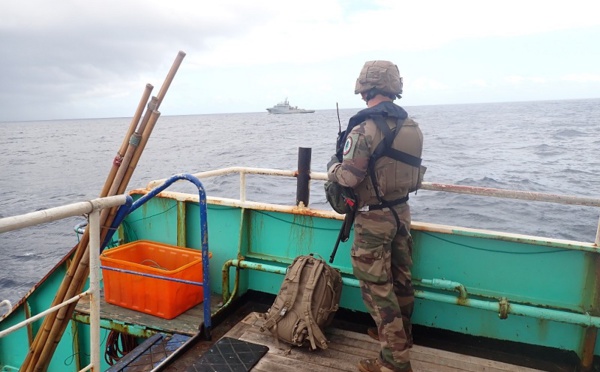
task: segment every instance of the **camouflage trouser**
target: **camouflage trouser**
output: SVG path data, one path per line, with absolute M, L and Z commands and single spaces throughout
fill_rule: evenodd
M 411 280 L 412 254 L 412 238 L 409 233 L 410 229 L 410 208 L 405 204 L 394 207 L 406 229 L 397 229 L 393 213 L 388 209 L 357 213 L 355 221 L 354 240 L 351 252 L 354 275 L 359 279 L 364 303 L 377 325 L 382 348 L 381 356 L 384 361 L 401 370 L 409 365 L 409 349 L 412 345 L 411 319 L 414 303 L 414 292 Z

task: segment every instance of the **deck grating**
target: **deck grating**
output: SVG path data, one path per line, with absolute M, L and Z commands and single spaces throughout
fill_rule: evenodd
M 163 362 L 167 358 L 185 344 L 189 340 L 189 336 L 175 335 L 172 336 L 160 334 L 156 334 L 138 346 L 132 351 L 119 360 L 118 362 L 109 368 L 106 372 L 143 372 L 152 370 Z

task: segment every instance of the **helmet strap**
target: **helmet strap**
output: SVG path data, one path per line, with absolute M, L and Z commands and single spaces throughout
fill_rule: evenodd
M 365 99 L 367 103 L 378 95 L 382 95 L 394 100 L 397 98 L 400 98 L 400 95 L 392 94 L 386 92 L 382 92 L 382 91 L 376 88 L 371 88 L 370 90 L 366 92 Z
M 366 93 L 365 100 L 367 103 L 372 99 L 379 94 L 380 94 L 379 90 L 375 88 L 372 88 Z

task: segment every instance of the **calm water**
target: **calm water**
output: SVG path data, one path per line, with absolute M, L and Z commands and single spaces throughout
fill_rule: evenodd
M 405 107 L 411 116 L 419 122 L 425 137 L 424 163 L 428 168 L 425 181 L 595 197 L 600 197 L 600 99 L 585 100 Z M 265 113 L 231 114 L 163 117 L 159 119 L 130 183 L 130 188 L 145 186 L 148 181 L 183 172 L 191 173 L 235 165 L 296 170 L 298 147 L 312 147 L 312 169 L 325 172 L 325 165 L 333 151 L 339 123 L 334 109 L 303 115 L 269 115 Z M 0 218 L 98 197 L 129 124 L 129 118 L 0 123 Z M 411 200 L 414 220 L 594 242 L 599 214 L 596 208 L 513 201 L 434 192 L 420 190 Z M 73 228 L 83 218 L 74 218 L 0 235 L 0 298 L 16 302 L 78 241 Z M 296 187 L 294 180 L 267 180 L 257 177 L 249 180 L 248 196 L 255 200 L 294 204 Z M 208 195 L 238 197 L 238 177 L 232 176 L 204 182 Z M 310 202 L 315 207 L 327 207 L 321 184 L 315 182 Z M 356 110 L 340 110 L 343 128 Z M 195 189 L 190 183 L 187 192 Z

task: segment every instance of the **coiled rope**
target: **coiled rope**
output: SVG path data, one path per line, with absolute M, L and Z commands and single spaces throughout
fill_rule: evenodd
M 135 337 L 131 335 L 112 330 L 109 334 L 106 343 L 105 360 L 108 364 L 112 366 L 136 347 L 137 343 Z

